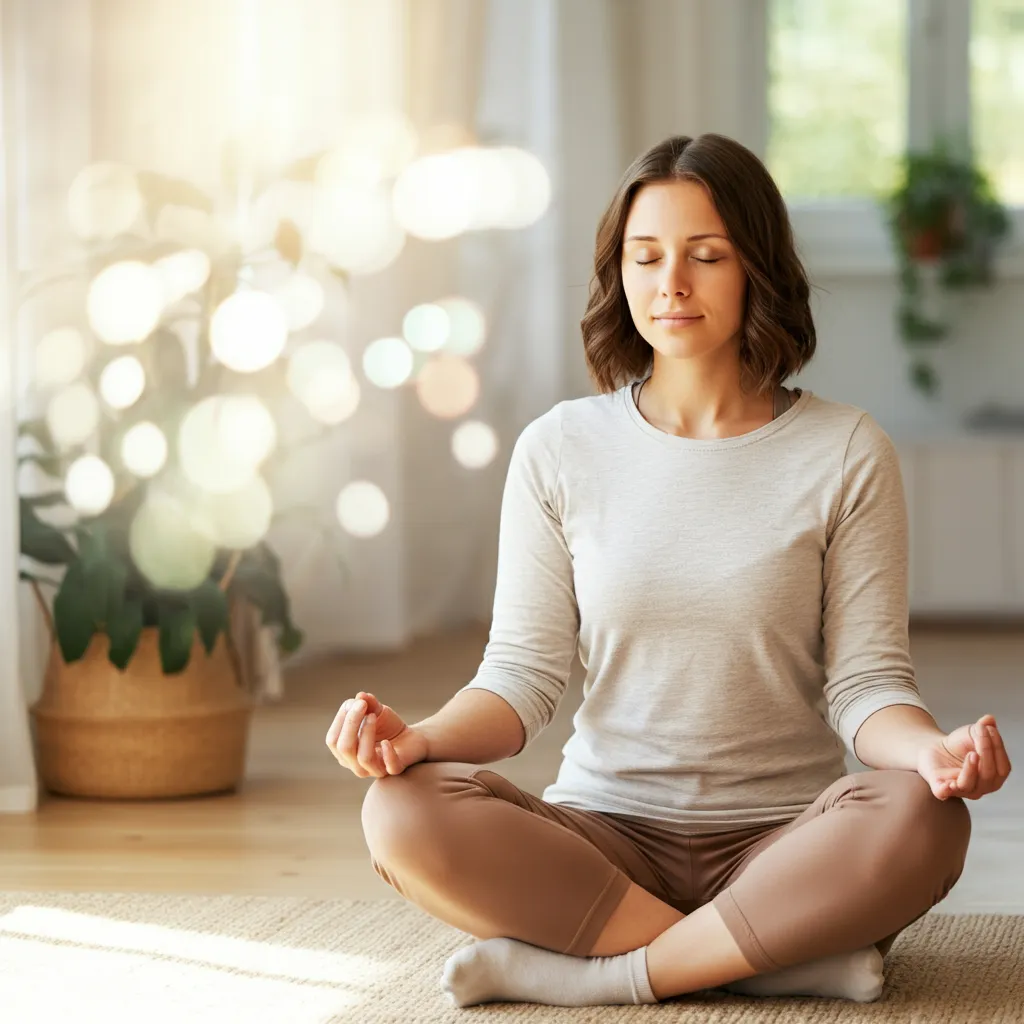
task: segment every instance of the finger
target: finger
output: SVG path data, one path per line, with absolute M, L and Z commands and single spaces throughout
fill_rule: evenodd
M 389 739 L 381 742 L 382 755 L 389 774 L 399 774 L 404 770 L 404 766 Z
M 366 706 L 364 700 L 355 700 L 351 706 L 343 723 L 338 745 L 338 750 L 345 764 L 354 769 L 359 768 L 356 755 L 358 731 L 366 712 Z
M 977 754 L 974 752 L 969 752 L 965 758 L 959 778 L 957 780 L 957 789 L 961 794 L 972 791 L 977 783 Z
M 326 742 L 329 747 L 333 747 L 337 744 L 343 722 L 352 702 L 349 699 L 343 702 L 329 728 L 326 737 Z
M 982 786 L 988 788 L 995 778 L 997 769 L 995 764 L 992 741 L 987 725 L 975 726 L 976 737 L 975 741 L 979 756 L 978 767 L 978 777 Z
M 380 765 L 375 755 L 375 738 L 376 716 L 371 713 L 365 717 L 358 744 L 358 761 L 361 767 L 376 777 L 380 777 L 386 773 L 382 765 Z
M 996 764 L 998 774 L 1004 778 L 1008 775 L 1011 769 L 1011 765 L 1000 734 L 996 725 L 990 725 L 988 730 L 992 743 L 994 759 Z
M 382 709 L 382 705 L 374 695 L 365 691 L 361 691 L 356 695 L 357 699 L 361 699 L 365 700 L 369 711 L 375 714 L 379 714 Z

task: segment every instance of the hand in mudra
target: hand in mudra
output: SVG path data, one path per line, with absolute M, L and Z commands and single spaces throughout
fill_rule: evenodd
M 919 753 L 917 771 L 930 784 L 933 793 L 940 801 L 955 797 L 976 799 L 1000 789 L 1008 776 L 1012 767 L 994 716 L 986 713 L 977 722 L 964 725 L 926 747 Z
M 372 694 L 361 690 L 356 696 L 345 701 L 341 706 L 327 733 L 326 744 L 340 764 L 350 770 L 358 777 L 397 775 L 413 764 L 426 759 L 427 745 L 425 737 L 416 730 L 408 726 L 392 708 L 383 704 Z

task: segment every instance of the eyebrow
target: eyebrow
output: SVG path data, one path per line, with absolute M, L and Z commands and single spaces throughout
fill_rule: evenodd
M 720 238 L 724 240 L 728 240 L 725 236 L 714 233 L 705 233 L 691 236 L 686 240 L 691 242 L 709 238 Z M 634 240 L 643 241 L 650 241 L 655 242 L 660 241 L 655 236 L 637 235 L 631 235 L 625 239 L 626 242 Z

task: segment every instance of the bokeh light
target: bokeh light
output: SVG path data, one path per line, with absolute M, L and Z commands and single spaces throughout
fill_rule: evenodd
M 416 378 L 416 389 L 420 402 L 429 413 L 443 419 L 456 418 L 466 413 L 475 403 L 479 395 L 480 387 L 479 376 L 473 367 L 462 357 L 443 354 L 431 358 L 424 366 Z
M 103 459 L 91 454 L 86 454 L 75 460 L 68 469 L 65 479 L 65 495 L 69 504 L 81 514 L 90 516 L 99 515 L 109 506 L 114 494 L 115 482 L 111 469 Z
M 259 398 L 245 395 L 219 395 L 200 400 L 185 416 L 181 422 L 178 439 L 181 468 L 188 480 L 208 492 L 220 494 L 236 491 L 251 481 L 260 465 L 272 451 L 276 443 L 276 427 L 273 417 Z
M 355 275 L 369 275 L 384 269 L 397 259 L 405 245 L 406 234 L 395 218 L 389 191 L 383 187 L 376 188 L 339 183 L 318 191 L 316 211 L 310 231 L 309 245 L 314 251 L 322 253 L 331 264 Z
M 313 222 L 313 211 L 316 192 L 312 183 L 303 181 L 279 180 L 270 183 L 248 207 L 247 214 L 239 229 L 242 251 L 249 254 L 272 249 L 281 220 L 291 221 L 305 237 L 308 233 Z
M 515 147 L 499 147 L 494 149 L 466 151 L 465 157 L 470 163 L 478 183 L 474 193 L 475 201 L 471 216 L 472 226 L 476 229 L 496 228 L 505 229 L 524 228 L 536 222 L 549 207 L 551 196 L 551 185 L 549 176 L 542 162 L 533 154 Z
M 452 452 L 455 459 L 464 467 L 470 469 L 480 469 L 492 462 L 499 448 L 497 435 L 493 428 L 484 422 L 471 420 L 460 424 L 452 433 Z
M 132 227 L 142 210 L 143 200 L 134 171 L 129 167 L 111 162 L 97 162 L 82 169 L 73 180 L 68 192 L 68 215 L 71 228 L 78 237 L 84 240 L 110 240 Z
M 35 347 L 34 354 L 34 382 L 37 387 L 43 389 L 67 385 L 76 379 L 84 370 L 87 358 L 87 344 L 80 331 L 71 327 L 61 327 L 49 331 L 40 338 Z
M 126 355 L 114 359 L 107 363 L 100 375 L 99 384 L 100 393 L 104 401 L 114 409 L 126 409 L 135 403 L 144 391 L 146 379 L 144 368 L 136 356 Z
M 202 497 L 200 505 L 205 519 L 209 520 L 216 544 L 230 549 L 245 550 L 257 544 L 266 534 L 271 524 L 273 513 L 273 501 L 269 487 L 261 476 L 255 475 L 239 490 L 223 494 L 209 494 Z
M 352 416 L 358 406 L 361 396 L 361 390 L 353 372 L 350 359 L 340 345 L 326 340 L 314 340 L 298 346 L 289 358 L 286 378 L 289 389 L 304 406 L 312 418 L 324 424 L 338 424 Z
M 272 293 L 285 309 L 289 331 L 297 331 L 309 326 L 316 321 L 324 309 L 325 297 L 323 286 L 314 278 L 307 274 L 297 271 L 288 276 Z
M 345 129 L 345 138 L 320 160 L 317 169 L 317 180 L 321 185 L 331 186 L 341 183 L 351 183 L 372 186 L 397 176 L 414 156 L 417 143 L 416 133 L 409 119 L 401 111 L 389 110 L 367 114 L 359 117 Z
M 438 300 L 434 303 L 447 313 L 450 327 L 447 339 L 444 345 L 444 351 L 454 355 L 467 356 L 475 355 L 485 343 L 487 326 L 485 315 L 477 303 L 460 296 L 452 296 Z
M 377 485 L 367 481 L 354 481 L 345 486 L 339 494 L 336 504 L 336 513 L 341 526 L 352 535 L 361 538 L 373 537 L 383 531 L 389 520 L 390 515 L 389 504 L 383 492 Z
M 132 473 L 141 478 L 151 478 L 162 469 L 166 462 L 168 454 L 168 443 L 162 430 L 154 422 L 142 421 L 131 426 L 126 432 L 121 443 L 121 457 L 124 464 Z
M 156 587 L 174 590 L 190 590 L 202 583 L 208 576 L 216 557 L 216 545 L 207 526 L 199 522 L 196 513 L 187 502 L 161 489 L 151 489 L 135 514 L 129 532 L 129 549 L 139 571 Z
M 211 318 L 210 329 L 211 346 L 217 359 L 232 370 L 243 373 L 260 371 L 270 365 L 281 354 L 287 341 L 288 323 L 285 308 L 277 298 L 265 292 L 252 289 L 236 292 L 221 302 Z
M 73 383 L 54 394 L 48 403 L 45 416 L 51 434 L 58 447 L 72 447 L 82 444 L 92 436 L 98 423 L 100 411 L 97 397 L 89 385 L 83 381 Z
M 87 299 L 87 314 L 90 325 L 98 337 L 110 344 L 127 344 L 140 341 L 148 337 L 158 323 L 163 310 L 164 288 L 160 274 L 151 266 L 140 261 L 128 260 L 112 264 L 100 272 L 90 284 Z
M 223 221 L 215 219 L 208 213 L 198 208 L 169 203 L 161 207 L 156 219 L 155 232 L 159 239 L 173 242 L 187 249 L 200 249 L 212 256 L 217 256 L 227 251 L 234 243 L 231 227 Z
M 444 308 L 434 303 L 424 303 L 412 307 L 403 318 L 403 335 L 413 349 L 424 352 L 434 352 L 440 350 L 445 344 L 448 338 L 451 326 L 448 314 Z
M 199 289 L 207 282 L 211 269 L 210 257 L 201 249 L 186 249 L 157 259 L 153 265 L 160 278 L 164 293 L 164 304 L 169 307 Z
M 415 160 L 404 169 L 395 182 L 393 194 L 394 213 L 398 222 L 408 233 L 425 240 L 441 240 L 453 237 L 470 228 L 478 184 L 473 168 L 455 152 L 425 155 Z
M 413 366 L 413 354 L 409 346 L 401 337 L 384 337 L 375 340 L 368 345 L 364 351 L 362 361 L 364 373 L 369 381 L 380 388 L 389 389 L 399 387 L 410 378 Z

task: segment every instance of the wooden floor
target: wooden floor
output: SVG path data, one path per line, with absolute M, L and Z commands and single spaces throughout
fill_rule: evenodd
M 336 764 L 323 740 L 340 702 L 361 689 L 372 691 L 411 722 L 429 715 L 476 672 L 486 639 L 486 628 L 476 627 L 420 641 L 398 656 L 349 656 L 302 667 L 289 676 L 286 701 L 258 708 L 254 719 L 246 781 L 237 794 L 141 804 L 46 797 L 35 815 L 0 816 L 0 890 L 149 891 L 293 895 L 359 898 L 399 898 L 370 867 L 359 821 L 360 802 L 372 779 L 359 780 Z M 1024 701 L 1024 630 L 913 630 L 913 656 L 922 693 L 943 729 L 949 730 L 989 712 L 996 716 L 1015 768 L 1002 791 L 969 803 L 974 826 L 967 866 L 961 880 L 939 909 L 946 912 L 1024 913 Z M 538 794 L 555 776 L 574 712 L 582 696 L 579 665 L 553 724 L 523 754 L 495 768 L 518 785 Z M 863 768 L 851 757 L 850 771 Z

